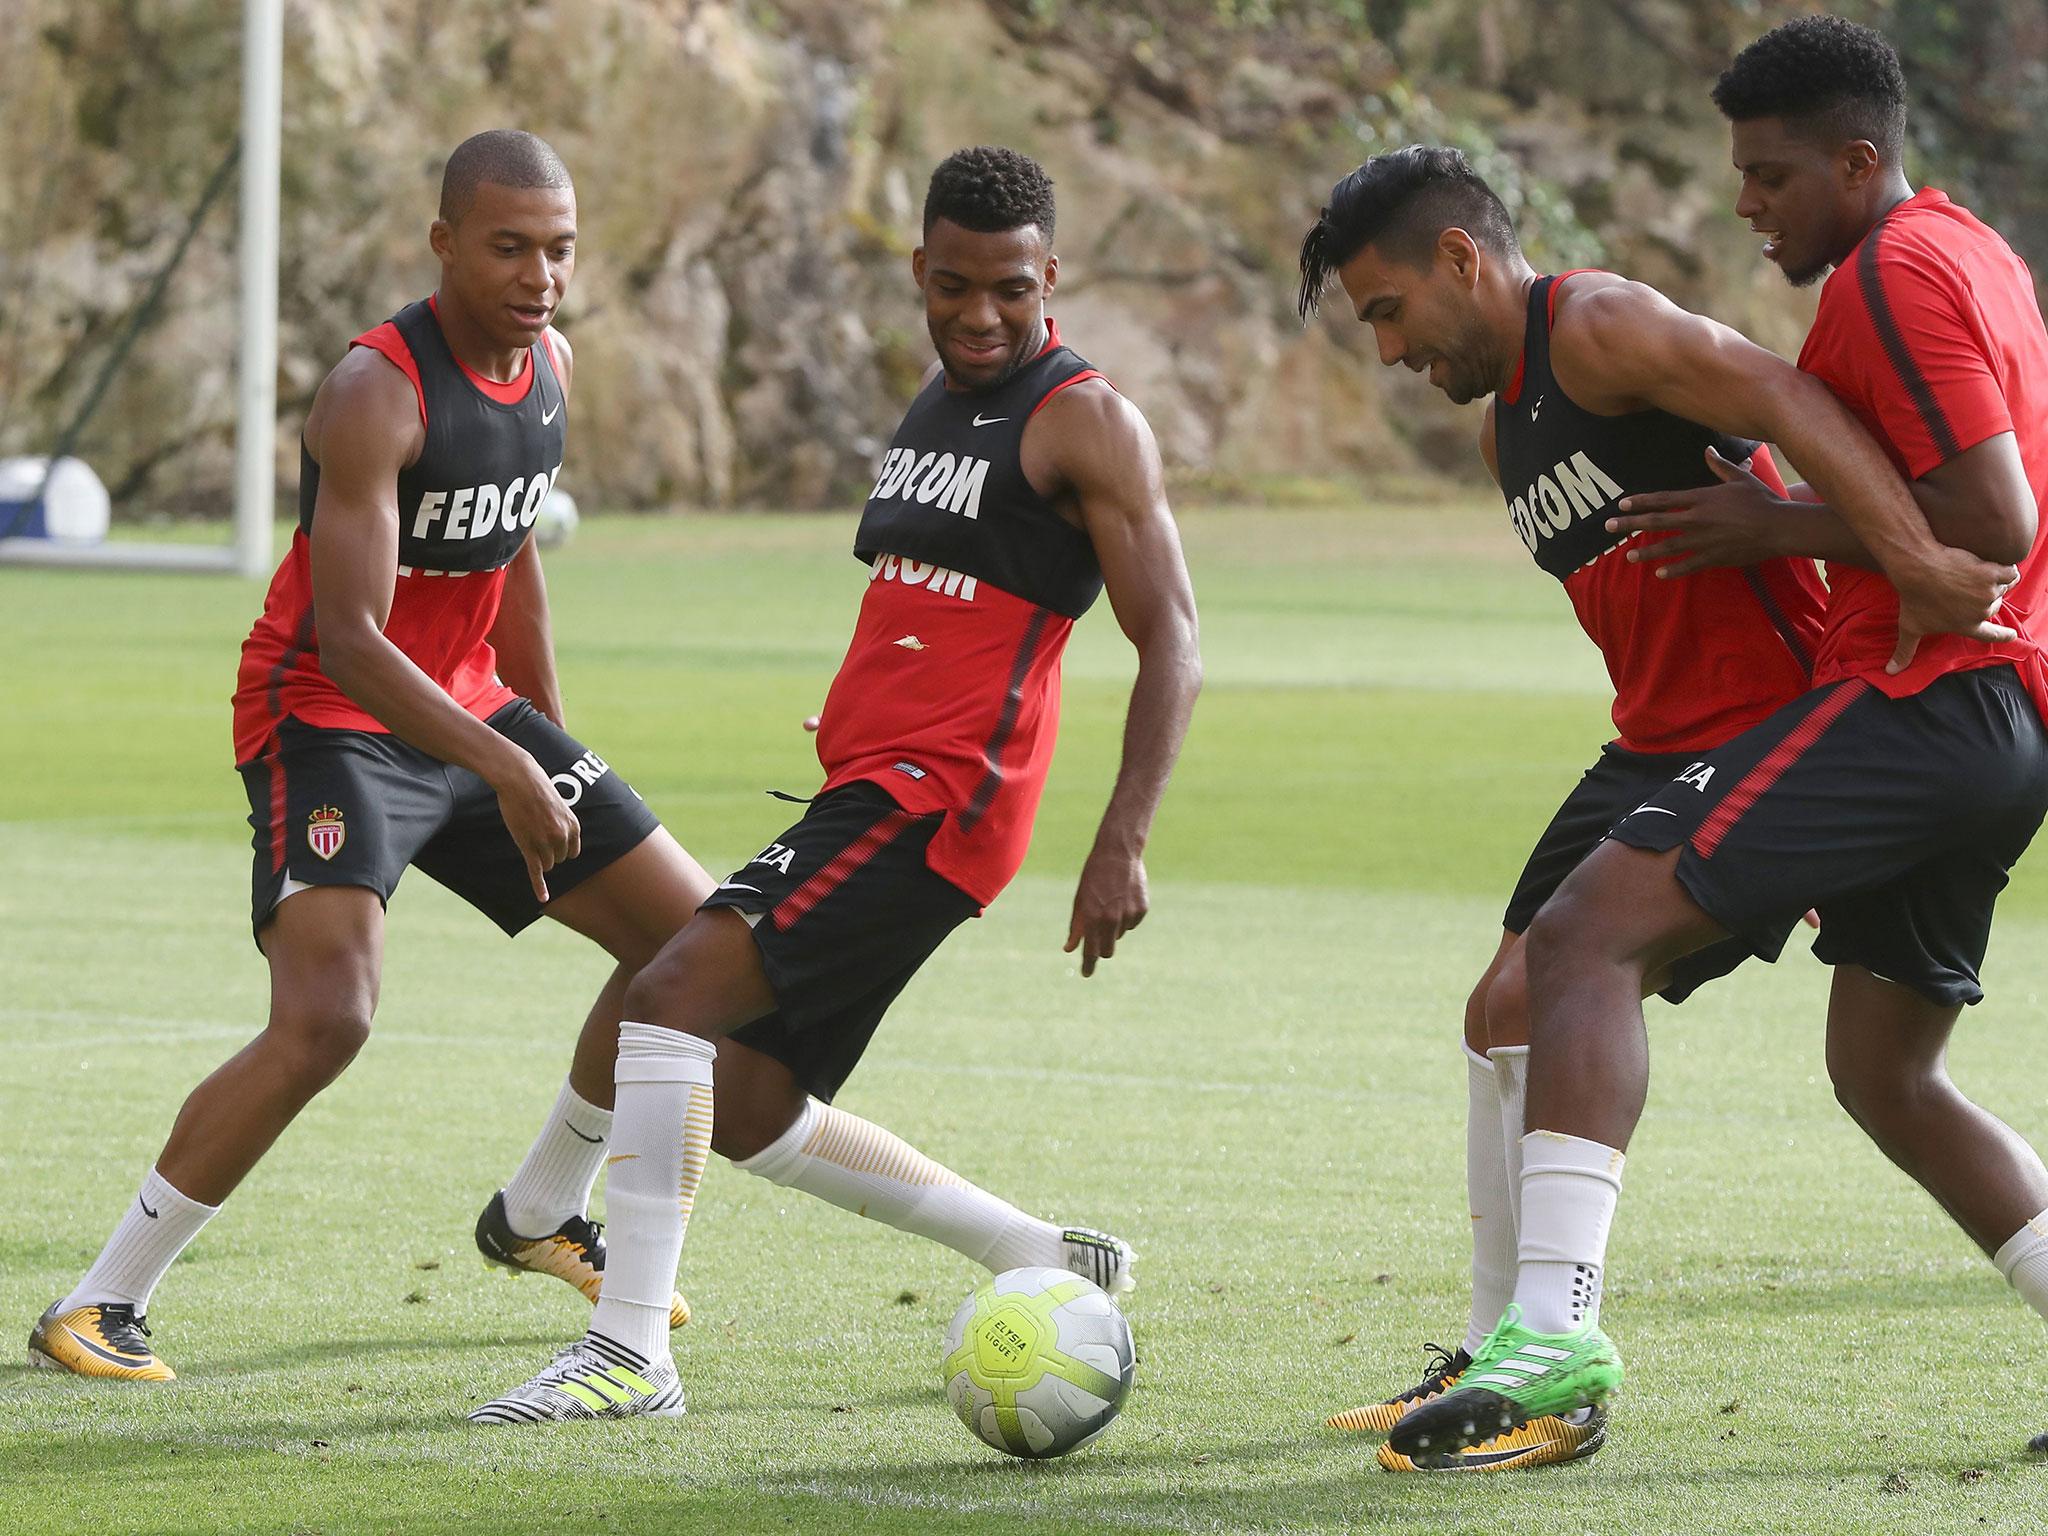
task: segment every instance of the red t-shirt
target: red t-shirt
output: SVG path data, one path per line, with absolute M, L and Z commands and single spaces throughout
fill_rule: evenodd
M 1879 442 L 1906 479 L 1918 478 L 1997 434 L 2012 432 L 2037 503 L 2048 496 L 2048 340 L 2028 268 L 1996 232 L 1930 187 L 1888 212 L 1829 278 L 1798 365 L 1827 383 Z M 2016 642 L 1994 646 L 1949 634 L 1923 640 L 1911 667 L 1894 677 L 1885 671 L 1896 641 L 1897 593 L 1881 575 L 1853 567 L 1831 567 L 1826 626 L 1815 670 L 1815 685 L 1858 676 L 1892 697 L 1908 697 L 1949 672 L 2007 663 L 2015 666 L 2044 715 L 2048 715 L 2048 675 L 2038 643 L 2048 563 L 2042 556 L 2045 519 L 2004 606 L 2004 622 L 2021 632 Z
M 1667 754 L 1709 750 L 1739 735 L 1807 691 L 1826 593 L 1813 560 L 1773 559 L 1751 567 L 1709 569 L 1673 581 L 1659 578 L 1654 563 L 1628 561 L 1626 552 L 1643 544 L 1642 538 L 1617 546 L 1566 577 L 1563 584 L 1583 629 L 1601 651 L 1616 695 L 1612 711 L 1618 746 L 1638 753 Z M 1775 493 L 1785 488 L 1767 447 L 1757 447 L 1751 469 Z
M 387 733 L 388 727 L 364 710 L 324 674 L 320 663 L 308 535 L 299 529 L 272 580 L 262 612 L 243 646 L 232 707 L 235 761 L 240 765 L 263 755 L 279 722 L 287 715 L 316 727 Z M 518 696 L 497 677 L 495 652 L 488 639 L 498 614 L 508 567 L 473 572 L 424 570 L 398 566 L 385 636 L 467 712 L 484 719 Z M 424 422 L 428 408 L 418 366 L 397 327 L 387 321 L 350 343 L 377 351 L 412 380 Z M 456 359 L 472 384 L 502 405 L 524 400 L 537 375 L 530 358 L 519 377 L 505 384 L 483 378 Z M 550 334 L 547 342 L 559 376 L 559 360 Z
M 911 813 L 950 812 L 927 849 L 927 865 L 984 907 L 994 900 L 1024 860 L 1056 739 L 1060 697 L 1060 663 L 1074 620 L 974 579 L 892 555 L 876 556 L 852 641 L 827 696 L 816 743 L 828 790 L 857 781 L 875 782 Z
M 1785 489 L 1769 450 L 1652 409 L 1612 417 L 1592 414 L 1572 400 L 1554 375 L 1549 349 L 1559 298 L 1570 279 L 1598 269 L 1571 269 L 1530 292 L 1525 351 L 1509 384 L 1497 397 L 1495 430 L 1500 474 L 1516 528 L 1540 568 L 1561 581 L 1582 628 L 1601 652 L 1615 693 L 1611 714 L 1620 748 L 1650 755 L 1711 750 L 1760 722 L 1809 689 L 1826 591 L 1812 559 L 1773 559 L 1743 569 L 1713 568 L 1676 580 L 1661 579 L 1653 562 L 1631 563 L 1627 554 L 1669 535 L 1616 539 L 1603 531 L 1611 501 L 1628 494 L 1707 483 L 1704 450 L 1711 444 L 1730 457 L 1749 455 L 1753 472 L 1775 493 Z

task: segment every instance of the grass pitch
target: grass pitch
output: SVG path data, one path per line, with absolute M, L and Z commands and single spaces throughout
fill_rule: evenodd
M 461 1417 L 581 1330 L 588 1309 L 563 1286 L 484 1270 L 467 1233 L 551 1102 L 577 1021 L 605 969 L 595 952 L 547 924 L 515 944 L 416 872 L 395 898 L 379 1031 L 169 1275 L 151 1309 L 174 1387 L 117 1388 L 25 1371 L 17 1341 L 98 1250 L 191 1085 L 258 1027 L 266 978 L 247 936 L 246 808 L 228 762 L 227 694 L 257 590 L 221 580 L 0 570 L 7 764 L 0 816 L 0 1320 L 16 1340 L 0 1370 L 0 1523 L 10 1532 L 916 1531 L 2034 1532 L 2044 1526 L 2048 1471 L 2020 1448 L 2048 1425 L 2044 1332 L 1958 1232 L 1835 1110 L 1820 1060 L 1825 971 L 1797 953 L 1653 1015 L 1655 1082 L 1617 1226 L 1606 1318 L 1631 1367 L 1609 1450 L 1582 1467 L 1473 1480 L 1381 1475 L 1367 1440 L 1322 1430 L 1323 1414 L 1413 1381 L 1425 1337 L 1456 1341 L 1465 1310 L 1460 1011 L 1526 847 L 1604 735 L 1604 678 L 1559 595 L 1478 505 L 1340 512 L 1197 512 L 1186 519 L 1210 682 L 1151 849 L 1154 915 L 1091 982 L 1060 953 L 1072 883 L 1112 777 L 1131 658 L 1105 607 L 1080 628 L 1068 664 L 1066 727 L 1030 865 L 1003 901 L 944 948 L 897 1007 L 841 1101 L 1031 1209 L 1124 1232 L 1143 1255 L 1130 1313 L 1143 1362 L 1127 1413 L 1099 1446 L 1065 1464 L 1017 1464 L 980 1447 L 950 1415 L 937 1376 L 943 1325 L 980 1274 L 962 1259 L 714 1164 L 693 1219 L 682 1279 L 698 1318 L 677 1340 L 692 1411 L 679 1423 L 481 1431 Z M 761 791 L 816 783 L 801 717 L 820 701 L 862 591 L 845 518 L 596 520 L 549 566 L 570 725 L 628 776 L 715 873 L 748 857 L 789 820 Z M 2007 895 L 1987 983 L 1955 1049 L 1958 1079 L 2038 1143 L 2048 1141 L 2048 867 L 2038 851 Z

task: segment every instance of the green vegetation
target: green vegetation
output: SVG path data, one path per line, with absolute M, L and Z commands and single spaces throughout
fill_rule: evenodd
M 515 1164 L 562 1074 L 569 1038 L 605 968 L 585 945 L 549 927 L 514 944 L 417 873 L 396 896 L 379 1033 L 171 1273 L 151 1310 L 157 1341 L 182 1378 L 162 1391 L 106 1387 L 0 1365 L 0 1480 L 10 1533 L 1039 1530 L 1815 1533 L 2039 1530 L 2048 1472 L 2020 1449 L 2047 1426 L 2042 1329 L 1935 1207 L 1870 1149 L 1832 1102 L 1820 1056 L 1824 971 L 1798 953 L 1652 1017 L 1656 1079 L 1621 1211 L 1607 1318 L 1632 1370 L 1610 1449 L 1585 1466 L 1471 1482 L 1383 1476 L 1366 1442 L 1322 1429 L 1323 1415 L 1415 1379 L 1424 1338 L 1456 1339 L 1465 1305 L 1459 1014 L 1526 846 L 1603 734 L 1602 676 L 1560 596 L 1481 505 L 1191 515 L 1210 686 L 1153 847 L 1154 915 L 1091 982 L 1060 955 L 1072 879 L 1112 774 L 1130 654 L 1105 610 L 1083 624 L 1068 664 L 1067 726 L 1032 861 L 1013 891 L 937 956 L 894 1013 L 843 1100 L 1026 1206 L 1116 1228 L 1144 1255 L 1130 1313 L 1143 1362 L 1130 1408 L 1100 1446 L 1065 1464 L 1012 1464 L 972 1440 L 941 1396 L 942 1329 L 979 1274 L 957 1257 L 714 1165 L 697 1208 L 681 1278 L 698 1318 L 677 1340 L 692 1410 L 680 1423 L 476 1431 L 463 1411 L 526 1376 L 586 1315 L 565 1287 L 486 1272 L 468 1243 L 476 1209 Z M 12 765 L 0 821 L 0 1150 L 12 1236 L 0 1261 L 0 1324 L 17 1340 L 103 1241 L 187 1089 L 261 1022 L 265 975 L 247 939 L 245 805 L 228 765 L 227 694 L 256 591 L 224 580 L 0 571 Z M 800 718 L 820 700 L 863 586 L 840 518 L 596 520 L 550 566 L 571 725 L 625 772 L 715 871 L 749 856 L 788 819 L 761 790 L 816 782 Z M 1988 972 L 1992 998 L 1961 1029 L 1958 1078 L 2037 1142 L 2048 1140 L 2048 869 L 2038 852 L 2011 888 Z

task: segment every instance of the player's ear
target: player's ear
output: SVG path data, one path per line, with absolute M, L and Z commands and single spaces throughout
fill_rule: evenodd
M 1460 228 L 1452 227 L 1443 231 L 1439 238 L 1437 250 L 1438 260 L 1447 265 L 1459 282 L 1469 290 L 1476 285 L 1480 263 L 1479 248 L 1469 233 Z
M 924 246 L 920 245 L 911 253 L 911 267 L 914 282 L 921 292 L 924 288 L 926 281 L 926 254 Z
M 1846 188 L 1859 190 L 1877 173 L 1881 165 L 1881 158 L 1874 144 L 1866 140 L 1858 140 L 1846 145 L 1839 160 Z
M 1058 274 L 1058 257 L 1049 251 L 1046 257 L 1042 280 L 1042 295 L 1049 297 L 1056 287 Z
M 430 246 L 438 258 L 447 263 L 452 263 L 454 256 L 454 227 L 448 220 L 436 218 L 431 225 L 429 234 Z

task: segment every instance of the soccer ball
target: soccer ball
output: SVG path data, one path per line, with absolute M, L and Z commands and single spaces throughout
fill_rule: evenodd
M 574 533 L 579 523 L 579 512 L 575 500 L 568 492 L 552 488 L 540 507 L 535 526 L 535 539 L 542 549 L 551 549 L 566 545 Z
M 949 1399 L 965 1425 L 987 1444 L 1017 1457 L 1058 1458 L 1100 1437 L 1120 1410 L 1135 1375 L 1136 1358 L 1130 1327 L 1109 1297 L 1092 1282 L 1060 1268 L 1019 1268 L 999 1274 L 976 1289 L 960 1307 L 949 1328 L 942 1369 Z

